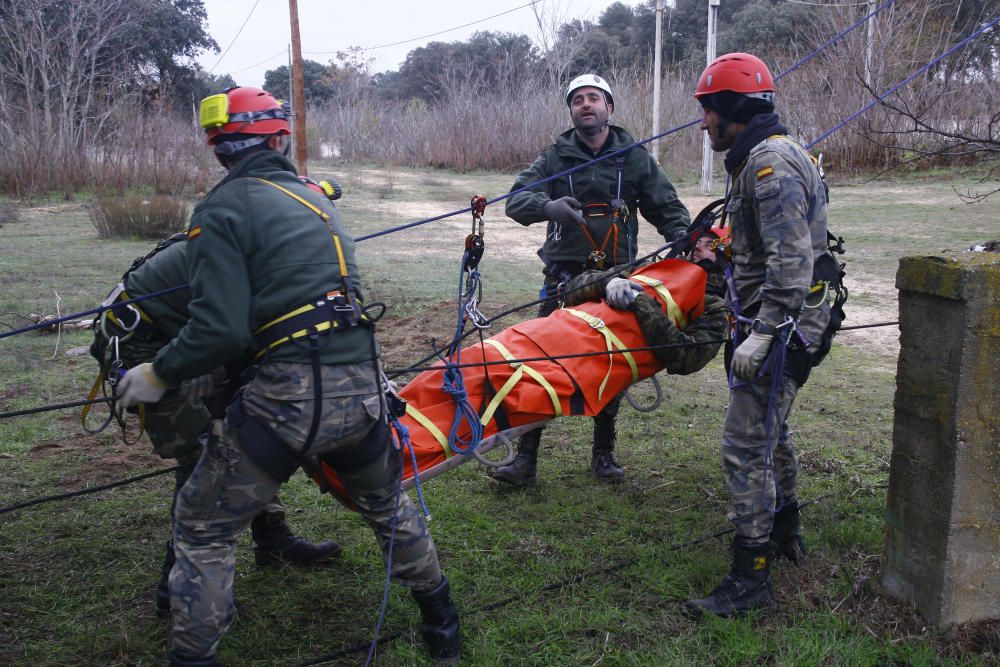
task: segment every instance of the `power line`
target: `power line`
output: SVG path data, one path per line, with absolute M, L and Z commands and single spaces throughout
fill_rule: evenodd
M 536 4 L 542 0 L 533 0 L 527 3 L 503 12 L 458 26 L 437 32 L 409 39 L 391 43 L 368 47 L 361 48 L 361 51 L 369 51 L 401 45 L 421 40 L 440 35 L 484 22 Z M 335 53 L 339 51 L 309 51 L 304 53 L 311 55 L 321 55 Z
M 213 67 L 209 71 L 210 74 L 215 70 L 227 54 L 234 44 L 237 39 L 240 35 L 259 4 L 260 0 L 256 0 L 254 4 L 243 23 L 230 43 L 223 52 Z
M 281 51 L 255 64 L 229 73 L 231 75 L 233 75 L 241 73 L 259 66 L 272 60 L 280 56 L 287 54 L 287 49 L 282 49 Z

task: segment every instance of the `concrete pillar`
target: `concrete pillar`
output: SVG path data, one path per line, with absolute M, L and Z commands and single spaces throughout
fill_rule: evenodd
M 883 583 L 889 595 L 911 602 L 926 620 L 939 626 L 984 619 L 1000 619 L 1000 254 L 989 252 L 962 252 L 933 257 L 903 257 L 896 277 L 900 309 L 900 341 L 883 573 Z

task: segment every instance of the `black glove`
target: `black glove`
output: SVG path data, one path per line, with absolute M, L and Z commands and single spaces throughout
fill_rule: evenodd
M 581 213 L 582 205 L 573 197 L 566 196 L 547 203 L 543 206 L 543 214 L 549 220 L 561 224 L 568 224 L 577 223 L 586 225 L 586 221 Z

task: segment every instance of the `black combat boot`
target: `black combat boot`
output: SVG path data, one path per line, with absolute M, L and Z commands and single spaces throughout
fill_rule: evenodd
M 155 593 L 154 604 L 154 611 L 157 617 L 164 618 L 171 615 L 171 609 L 169 587 L 169 576 L 176 559 L 174 553 L 172 540 L 168 540 L 166 544 L 165 556 L 162 566 L 160 579 Z
M 771 536 L 772 549 L 776 560 L 783 557 L 797 565 L 805 561 L 808 551 L 800 532 L 800 507 L 796 499 L 793 497 L 785 499 L 784 504 L 775 515 Z
M 279 565 L 284 563 L 297 564 L 317 564 L 325 562 L 339 555 L 342 550 L 339 544 L 333 541 L 313 543 L 294 535 L 287 525 L 283 514 L 261 513 L 252 520 L 251 529 L 254 545 L 255 562 L 258 566 Z
M 537 429 L 523 434 L 517 446 L 517 454 L 515 458 L 510 464 L 496 468 L 492 470 L 492 477 L 498 481 L 519 486 L 530 484 L 536 482 L 536 472 L 537 454 L 540 444 L 542 429 Z
M 613 415 L 609 418 L 599 414 L 594 420 L 594 443 L 592 451 L 591 468 L 594 474 L 599 480 L 611 483 L 617 483 L 623 481 L 625 476 L 623 468 L 619 466 L 613 455 L 616 435 Z
M 461 655 L 461 646 L 460 623 L 457 610 L 450 596 L 450 587 L 447 579 L 443 576 L 441 582 L 434 588 L 429 591 L 420 592 L 413 590 L 412 594 L 420 609 L 422 617 L 422 635 L 432 658 L 436 663 L 449 665 L 457 663 Z
M 170 667 L 217 667 L 218 663 L 215 655 L 205 658 L 192 658 L 173 652 L 170 654 Z
M 733 563 L 730 571 L 708 597 L 690 600 L 685 605 L 686 612 L 693 616 L 700 616 L 707 613 L 722 617 L 729 617 L 741 614 L 754 609 L 768 607 L 773 603 L 770 574 L 769 569 L 772 558 L 770 544 L 756 545 L 747 544 L 742 538 L 735 538 L 733 544 Z

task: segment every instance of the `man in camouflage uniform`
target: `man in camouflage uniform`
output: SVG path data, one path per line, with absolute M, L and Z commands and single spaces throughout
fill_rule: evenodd
M 585 169 L 539 185 L 506 199 L 505 214 L 524 226 L 547 221 L 547 238 L 538 253 L 543 262 L 544 285 L 542 295 L 554 297 L 560 283 L 566 283 L 586 270 L 602 270 L 632 261 L 637 255 L 638 211 L 669 242 L 686 232 L 691 219 L 663 170 L 643 147 L 638 147 L 592 165 Z M 625 129 L 609 124 L 615 103 L 608 83 L 599 76 L 588 74 L 575 78 L 568 87 L 566 100 L 574 127 L 561 134 L 515 181 L 513 191 L 636 143 Z M 625 477 L 613 454 L 616 436 L 615 421 L 622 398 L 618 395 L 595 417 L 591 468 L 598 479 L 617 483 Z M 493 471 L 494 479 L 517 485 L 532 483 L 536 477 L 536 464 L 542 428 L 522 435 L 514 462 Z M 553 298 L 541 304 L 537 317 L 546 317 L 560 306 Z
M 166 238 L 150 253 L 136 260 L 109 297 L 110 310 L 104 311 L 99 319 L 91 352 L 107 372 L 116 352 L 125 369 L 154 360 L 156 355 L 187 323 L 190 292 L 187 288 L 173 291 L 126 306 L 112 306 L 117 302 L 161 292 L 187 283 L 186 233 Z M 200 436 L 206 432 L 213 411 L 221 417 L 222 409 L 235 391 L 243 362 L 238 360 L 227 369 L 219 367 L 209 374 L 173 386 L 159 402 L 146 406 L 144 428 L 156 453 L 164 459 L 176 459 L 180 467 L 175 473 L 171 520 L 177 495 L 189 476 L 201 452 Z M 284 503 L 276 495 L 254 519 L 251 526 L 256 564 L 264 566 L 281 563 L 315 564 L 328 561 L 342 552 L 340 546 L 332 540 L 314 544 L 294 535 L 286 524 Z M 168 576 L 175 560 L 172 539 L 167 541 L 164 560 L 154 602 L 156 615 L 168 615 L 170 611 Z
M 772 604 L 770 564 L 783 556 L 796 563 L 807 553 L 799 529 L 799 507 L 796 497 L 797 458 L 786 422 L 798 389 L 826 353 L 832 340 L 831 308 L 822 289 L 810 298 L 812 286 L 837 280 L 838 267 L 827 246 L 827 192 L 817 165 L 800 145 L 789 139 L 774 110 L 774 83 L 764 63 L 751 54 L 733 53 L 718 58 L 702 73 L 695 96 L 705 111 L 701 127 L 707 133 L 714 151 L 727 151 L 724 164 L 732 180 L 725 208 L 731 231 L 733 305 L 741 319 L 731 360 L 732 386 L 722 439 L 722 462 L 733 503 L 729 516 L 735 528 L 731 571 L 707 597 L 688 601 L 685 608 L 693 615 L 710 613 L 726 617 Z M 770 370 L 784 359 L 783 372 L 776 377 Z
M 460 656 L 459 620 L 425 523 L 408 496 L 400 492 L 401 454 L 392 447 L 373 331 L 360 307 L 361 294 L 353 242 L 345 234 L 337 211 L 295 177 L 295 167 L 287 158 L 290 129 L 287 109 L 262 89 L 236 87 L 202 101 L 200 119 L 219 160 L 230 173 L 195 207 L 188 232 L 188 272 L 191 287 L 190 320 L 151 362 L 132 368 L 120 382 L 120 402 L 126 406 L 159 401 L 169 384 L 200 376 L 253 348 L 257 351 L 255 375 L 227 410 L 226 422 L 214 421 L 198 464 L 178 496 L 173 537 L 177 561 L 169 575 L 173 620 L 171 665 L 216 665 L 216 649 L 235 616 L 232 593 L 235 541 L 297 468 L 315 469 L 321 459 L 337 472 L 350 499 L 374 531 L 385 555 L 393 541 L 391 574 L 411 589 L 423 616 L 422 632 L 434 659 L 449 664 Z

